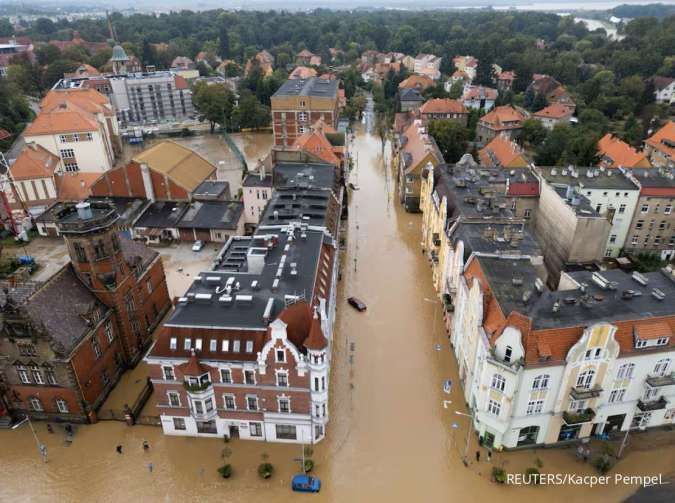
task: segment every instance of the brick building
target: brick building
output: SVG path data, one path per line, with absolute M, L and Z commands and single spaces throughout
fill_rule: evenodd
M 96 421 L 96 411 L 117 382 L 124 369 L 135 365 L 150 342 L 152 332 L 170 306 L 162 263 L 158 253 L 118 235 L 116 224 L 118 216 L 113 206 L 107 203 L 81 203 L 77 205 L 65 205 L 58 215 L 57 224 L 66 241 L 71 261 L 43 284 L 6 285 L 2 296 L 0 344 L 0 386 L 4 387 L 7 404 L 12 415 L 29 415 L 33 418 L 77 422 Z
M 317 78 L 287 80 L 271 98 L 274 140 L 274 145 L 292 146 L 298 137 L 310 130 L 310 126 L 320 120 L 332 128 L 337 128 L 337 124 L 339 112 L 339 82 L 335 80 L 329 80 Z

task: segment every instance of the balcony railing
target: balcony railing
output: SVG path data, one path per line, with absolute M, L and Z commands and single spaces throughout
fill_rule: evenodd
M 588 408 L 580 412 L 564 411 L 563 416 L 564 423 L 568 425 L 572 425 L 590 422 L 593 420 L 596 414 L 593 409 Z
M 654 387 L 659 387 L 675 385 L 675 374 L 671 374 L 664 376 L 653 376 L 647 377 L 646 381 L 649 386 Z
M 637 406 L 640 410 L 644 412 L 649 411 L 661 410 L 666 408 L 668 401 L 662 396 L 657 400 L 651 400 L 649 401 L 639 400 Z
M 198 383 L 190 383 L 186 381 L 183 383 L 186 390 L 190 393 L 200 393 L 205 391 L 209 389 L 213 384 L 209 381 Z
M 601 387 L 597 386 L 590 389 L 578 387 L 571 388 L 570 395 L 574 400 L 584 400 L 593 398 L 597 398 L 603 391 Z

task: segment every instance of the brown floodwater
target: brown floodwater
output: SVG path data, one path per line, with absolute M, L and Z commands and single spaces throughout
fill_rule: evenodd
M 325 440 L 314 448 L 315 471 L 324 484 L 320 495 L 300 495 L 290 492 L 289 481 L 298 468 L 299 446 L 177 437 L 164 437 L 159 428 L 105 422 L 77 428 L 73 444 L 65 447 L 62 429 L 50 435 L 42 424 L 37 425 L 38 434 L 48 447 L 48 464 L 42 464 L 27 424 L 15 431 L 0 431 L 0 501 L 217 501 L 238 502 L 311 500 L 333 502 L 415 502 L 480 501 L 520 502 L 524 499 L 573 502 L 620 501 L 635 490 L 637 486 L 612 484 L 604 487 L 522 487 L 498 485 L 490 481 L 491 466 L 501 466 L 512 473 L 521 473 L 540 459 L 544 473 L 596 474 L 593 468 L 576 460 L 573 449 L 544 449 L 495 454 L 489 463 L 484 450 L 480 463 L 474 462 L 475 438 L 471 438 L 469 467 L 461 462 L 467 430 L 466 418 L 455 415 L 454 410 L 467 411 L 457 388 L 447 396 L 440 385 L 447 377 L 457 382 L 456 366 L 443 331 L 439 305 L 423 299 L 435 299 L 426 258 L 419 250 L 421 216 L 404 213 L 393 194 L 395 187 L 382 162 L 379 138 L 359 133 L 354 146 L 358 154 L 358 166 L 353 180 L 361 189 L 351 194 L 349 226 L 338 299 L 338 311 L 331 390 L 331 419 Z M 632 444 L 616 470 L 626 474 L 652 474 L 675 467 L 675 451 L 670 433 L 650 449 L 638 448 L 646 436 Z M 269 481 L 259 480 L 255 469 L 265 455 L 277 470 Z M 348 295 L 356 295 L 369 305 L 366 313 L 358 313 L 344 302 Z M 235 471 L 230 480 L 220 479 L 216 471 L 226 458 Z M 140 447 L 145 439 L 152 445 L 147 453 Z M 114 452 L 117 443 L 125 447 L 122 456 Z

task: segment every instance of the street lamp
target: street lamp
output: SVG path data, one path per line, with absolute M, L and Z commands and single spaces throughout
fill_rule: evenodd
M 32 433 L 34 437 L 40 454 L 44 464 L 47 462 L 47 449 L 46 445 L 42 444 L 39 439 L 33 426 L 28 415 L 26 415 L 24 419 L 18 423 L 12 426 L 12 430 L 15 430 L 27 422 L 29 425 Z
M 465 448 L 463 457 L 463 461 L 464 465 L 468 467 L 468 453 L 470 437 L 472 425 L 473 425 L 474 415 L 461 412 L 456 410 L 455 414 L 462 416 L 465 416 L 471 419 L 471 421 L 468 426 L 467 430 L 467 434 Z

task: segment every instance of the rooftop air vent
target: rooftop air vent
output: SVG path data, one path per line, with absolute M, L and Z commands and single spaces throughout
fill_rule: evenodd
M 644 286 L 646 286 L 649 282 L 648 278 L 644 275 L 636 271 L 632 273 L 632 279 Z
M 657 288 L 654 288 L 651 293 L 653 297 L 660 301 L 664 300 L 666 298 L 666 294 L 661 290 Z

